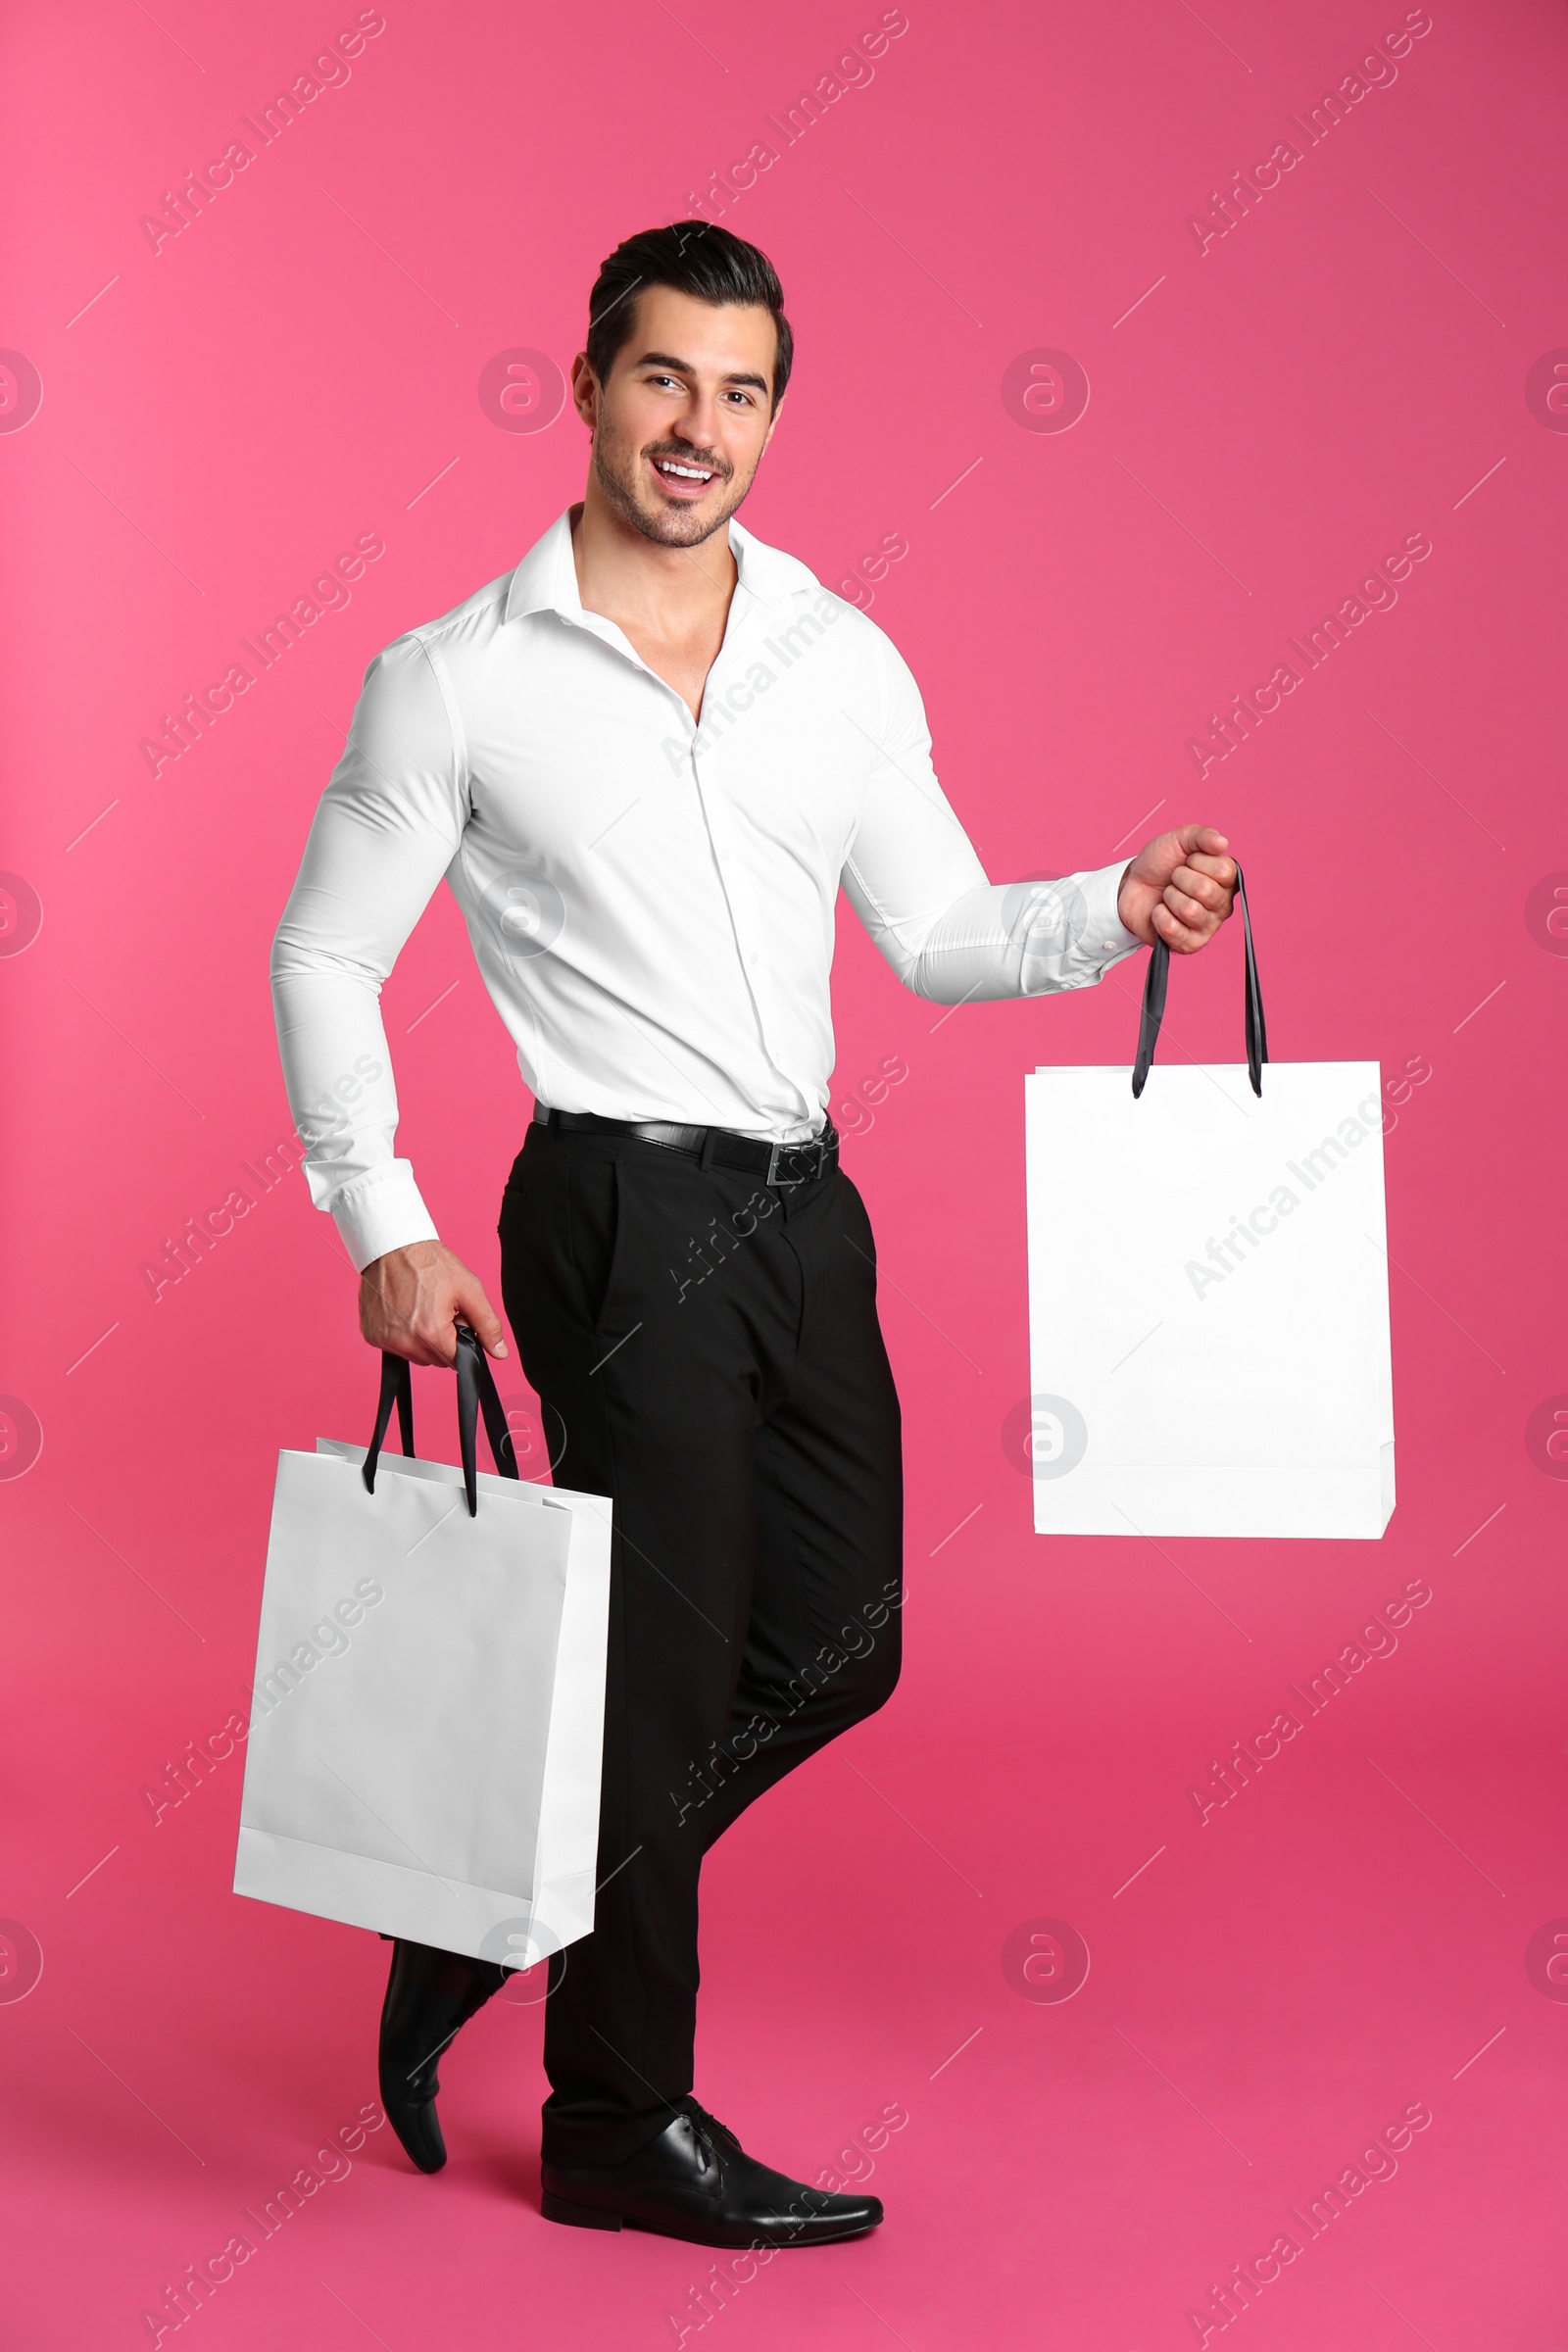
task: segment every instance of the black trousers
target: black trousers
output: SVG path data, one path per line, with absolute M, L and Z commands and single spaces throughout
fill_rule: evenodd
M 617 2163 L 664 2127 L 676 2099 L 693 2090 L 699 1876 L 706 1849 L 768 1786 L 891 1695 L 901 1661 L 902 1471 L 899 1404 L 876 1315 L 874 1243 L 860 1195 L 839 1170 L 782 1189 L 643 1141 L 533 1126 L 510 1175 L 500 1222 L 503 1297 L 527 1378 L 539 1394 L 558 1483 L 614 1498 L 596 1929 L 551 1960 L 544 2034 L 543 2157 L 549 2162 Z

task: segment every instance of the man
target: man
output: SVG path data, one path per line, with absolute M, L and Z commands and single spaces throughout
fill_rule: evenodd
M 1133 860 L 1049 884 L 992 886 L 935 779 L 919 692 L 892 643 L 799 563 L 731 522 L 780 418 L 793 352 L 778 277 L 762 254 L 719 228 L 692 220 L 629 238 L 602 267 L 571 385 L 592 444 L 586 491 L 509 573 L 374 660 L 273 947 L 276 1024 L 314 1200 L 332 1212 L 361 1275 L 364 1339 L 422 1364 L 452 1364 L 459 1318 L 500 1358 L 508 1346 L 483 1287 L 442 1241 L 393 1142 L 398 1110 L 376 998 L 403 943 L 445 875 L 536 1104 L 501 1206 L 502 1295 L 565 1484 L 613 1496 L 614 1537 L 595 1933 L 552 1959 L 545 2022 L 544 2213 L 560 2223 L 641 2227 L 711 2244 L 810 2244 L 860 2233 L 882 2220 L 878 2199 L 810 2189 L 759 2163 L 693 2096 L 699 1869 L 704 1852 L 756 1795 L 888 1697 L 899 1674 L 902 1490 L 899 1406 L 876 1317 L 874 1239 L 826 1114 L 833 1054 L 828 979 L 839 886 L 904 982 L 944 1004 L 1086 986 L 1143 943 L 1196 952 L 1229 913 L 1236 873 L 1221 833 L 1196 824 L 1157 836 Z M 413 2161 L 433 2172 L 446 2158 L 434 2105 L 438 2053 L 503 1980 L 500 1966 L 397 1942 L 382 2018 L 381 2079 L 386 2107 Z

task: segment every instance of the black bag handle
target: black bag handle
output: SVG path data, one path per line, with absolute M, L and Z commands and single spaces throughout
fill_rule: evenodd
M 1250 1082 L 1254 1095 L 1261 1097 L 1261 1070 L 1268 1057 L 1265 1021 L 1245 884 L 1239 862 L 1237 866 L 1237 895 L 1242 910 L 1245 945 L 1245 1032 Z M 1151 955 L 1142 1007 L 1137 1056 L 1132 1078 L 1133 1097 L 1141 1097 L 1151 1067 L 1165 1006 L 1170 954 L 1167 944 L 1156 936 Z
M 482 1411 L 488 1444 L 499 1476 L 520 1478 L 513 1441 L 486 1353 L 473 1329 L 460 1318 L 455 1324 L 460 1442 L 469 1517 L 476 1516 L 476 1420 Z
M 459 1434 L 468 1516 L 477 1516 L 477 1422 L 482 1413 L 490 1449 L 499 1475 L 515 1479 L 520 1476 L 510 1430 L 485 1351 L 473 1329 L 463 1320 L 456 1321 Z M 379 1457 L 396 1402 L 404 1454 L 414 1455 L 411 1365 L 405 1357 L 383 1350 L 380 1393 L 373 1435 L 361 1472 L 366 1487 L 372 1494 Z
M 395 1403 L 397 1408 L 403 1452 L 407 1457 L 415 1454 L 411 1367 L 407 1359 L 390 1351 L 383 1351 L 377 1414 L 369 1448 L 361 1470 L 367 1490 L 373 1494 L 376 1468 Z

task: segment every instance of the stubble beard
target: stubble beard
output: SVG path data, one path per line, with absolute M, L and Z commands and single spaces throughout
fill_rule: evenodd
M 700 545 L 726 525 L 747 492 L 750 478 L 738 485 L 733 474 L 724 486 L 730 494 L 713 516 L 695 508 L 673 507 L 655 509 L 642 505 L 634 489 L 632 469 L 641 452 L 636 452 L 623 471 L 616 463 L 629 445 L 618 441 L 612 444 L 602 428 L 594 437 L 593 468 L 609 505 L 631 527 L 655 545 L 688 548 Z

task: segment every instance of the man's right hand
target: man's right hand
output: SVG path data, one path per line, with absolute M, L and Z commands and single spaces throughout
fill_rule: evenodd
M 499 1358 L 510 1354 L 501 1325 L 478 1279 L 441 1242 L 425 1240 L 390 1251 L 368 1264 L 361 1276 L 360 1314 L 362 1335 L 369 1346 L 401 1355 L 415 1364 L 451 1367 L 457 1358 L 455 1323 L 459 1318 L 470 1324 L 488 1353 Z

